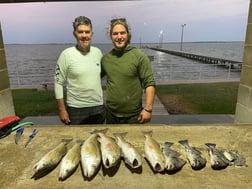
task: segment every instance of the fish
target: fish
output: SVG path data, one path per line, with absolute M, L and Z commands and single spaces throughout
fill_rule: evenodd
M 126 164 L 130 166 L 130 167 L 134 169 L 138 168 L 142 166 L 142 160 L 141 156 L 134 146 L 130 143 L 125 140 L 124 138 L 127 134 L 127 132 L 123 132 L 125 133 L 113 133 L 114 136 L 119 147 L 121 148 L 122 156 L 123 157 Z
M 116 143 L 115 139 L 111 137 L 106 135 L 106 132 L 99 132 L 98 135 L 98 140 L 100 144 L 101 153 L 102 157 L 102 164 L 103 164 L 105 168 L 109 168 L 113 167 L 119 163 L 121 159 L 121 150 L 117 143 Z
M 82 140 L 77 140 L 75 144 L 73 145 L 71 149 L 69 149 L 67 153 L 63 158 L 61 162 L 60 170 L 59 173 L 58 180 L 62 181 L 66 179 L 66 178 L 70 176 L 77 167 L 79 165 L 80 159 L 80 149 L 83 142 Z
M 93 177 L 98 170 L 100 166 L 101 162 L 101 153 L 98 141 L 97 142 L 98 132 L 102 132 L 103 131 L 95 130 L 90 133 L 91 134 L 84 142 L 81 147 L 81 164 L 83 172 L 84 177 L 91 178 Z
M 183 158 L 182 160 L 179 156 L 181 155 L 176 151 L 175 151 L 170 148 L 173 144 L 172 142 L 165 142 L 163 152 L 165 156 L 165 169 L 169 172 L 173 173 L 176 172 L 182 168 L 186 163 L 186 162 Z
M 186 155 L 187 159 L 189 162 L 192 168 L 192 169 L 197 170 L 199 170 L 205 167 L 207 162 L 206 158 L 202 157 L 202 155 L 200 151 L 194 147 L 191 147 L 188 142 L 188 140 L 179 140 L 181 141 L 177 141 L 185 147 Z
M 143 134 L 145 138 L 144 147 L 144 156 L 147 161 L 148 161 L 152 168 L 154 172 L 161 172 L 165 170 L 165 157 L 162 151 L 161 150 L 159 143 L 152 137 L 153 131 L 152 133 L 152 129 L 151 131 L 142 131 Z
M 62 139 L 61 143 L 57 145 L 54 149 L 51 150 L 46 154 L 33 166 L 34 174 L 34 175 L 42 171 L 50 170 L 56 167 L 63 157 L 67 152 L 67 144 L 73 139 Z
M 211 166 L 214 170 L 219 170 L 224 169 L 228 166 L 230 165 L 230 161 L 227 159 L 223 153 L 223 151 L 216 149 L 216 144 L 212 143 L 205 143 L 205 144 L 209 149 L 210 160 Z
M 228 160 L 232 160 L 230 161 L 231 165 L 232 165 L 236 167 L 247 167 L 248 165 L 246 164 L 246 160 L 242 155 L 241 156 L 237 150 L 229 150 L 231 151 L 226 152 L 228 151 L 224 151 L 227 153 L 224 153 L 224 154 L 226 158 L 231 158 Z M 232 158 L 229 157 L 231 156 Z

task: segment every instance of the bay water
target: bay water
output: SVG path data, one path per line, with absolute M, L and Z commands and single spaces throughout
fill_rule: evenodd
M 73 44 L 5 44 L 5 52 L 11 88 L 22 87 L 39 87 L 42 82 L 53 82 L 54 78 L 54 71 L 58 57 L 65 48 L 75 45 Z M 219 79 L 240 79 L 240 70 L 232 70 L 214 65 L 210 64 L 205 64 L 197 61 L 184 58 L 157 51 L 151 50 L 147 48 L 140 48 L 151 58 L 151 62 L 154 75 L 157 84 L 162 83 L 168 83 L 174 81 L 196 80 Z M 243 62 L 242 61 L 244 42 L 198 42 L 196 43 L 183 43 L 183 51 L 210 56 Z M 179 51 L 181 43 L 162 43 L 162 48 Z M 107 53 L 113 48 L 112 44 L 92 44 L 101 49 L 103 53 Z M 136 47 L 145 46 L 155 47 L 161 44 L 153 44 L 131 44 Z

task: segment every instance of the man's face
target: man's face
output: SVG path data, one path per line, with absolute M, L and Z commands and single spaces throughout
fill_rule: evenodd
M 74 32 L 74 35 L 77 41 L 77 45 L 79 50 L 83 52 L 88 52 L 90 47 L 91 41 L 91 40 L 93 33 L 91 29 L 91 26 L 83 25 L 79 25 Z
M 118 50 L 122 49 L 127 45 L 128 39 L 128 34 L 125 27 L 123 25 L 119 24 L 118 24 L 114 26 L 111 33 L 111 38 L 115 48 Z

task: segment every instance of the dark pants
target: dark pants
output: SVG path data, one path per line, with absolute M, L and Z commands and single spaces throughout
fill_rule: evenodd
M 106 113 L 106 124 L 140 124 L 139 120 L 138 119 L 140 113 L 136 115 L 128 117 L 119 117 L 115 116 L 108 111 Z
M 71 122 L 70 125 L 74 125 L 89 124 L 101 124 L 105 123 L 106 110 L 103 104 L 102 106 L 98 106 L 81 108 L 67 107 L 67 111 L 68 111 Z

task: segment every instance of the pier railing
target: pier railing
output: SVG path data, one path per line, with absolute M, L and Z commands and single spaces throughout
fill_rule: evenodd
M 229 69 L 237 69 L 241 70 L 242 64 L 243 63 L 238 61 L 232 60 L 231 60 L 215 57 L 208 56 L 197 54 L 181 51 L 177 51 L 166 49 L 154 47 L 147 47 L 147 48 L 158 51 L 163 52 L 174 55 L 183 57 L 194 60 L 199 61 L 203 63 L 214 64 L 221 66 L 223 66 Z
M 240 71 L 237 69 L 231 69 L 231 67 L 227 68 L 229 69 L 220 68 L 216 65 L 212 64 L 184 64 L 182 65 L 170 64 L 163 66 L 157 66 L 156 63 L 154 67 L 153 65 L 153 71 L 155 79 L 157 83 L 158 84 L 167 83 L 180 82 L 191 81 L 189 82 L 196 81 L 194 82 L 201 81 L 238 81 L 240 78 Z

